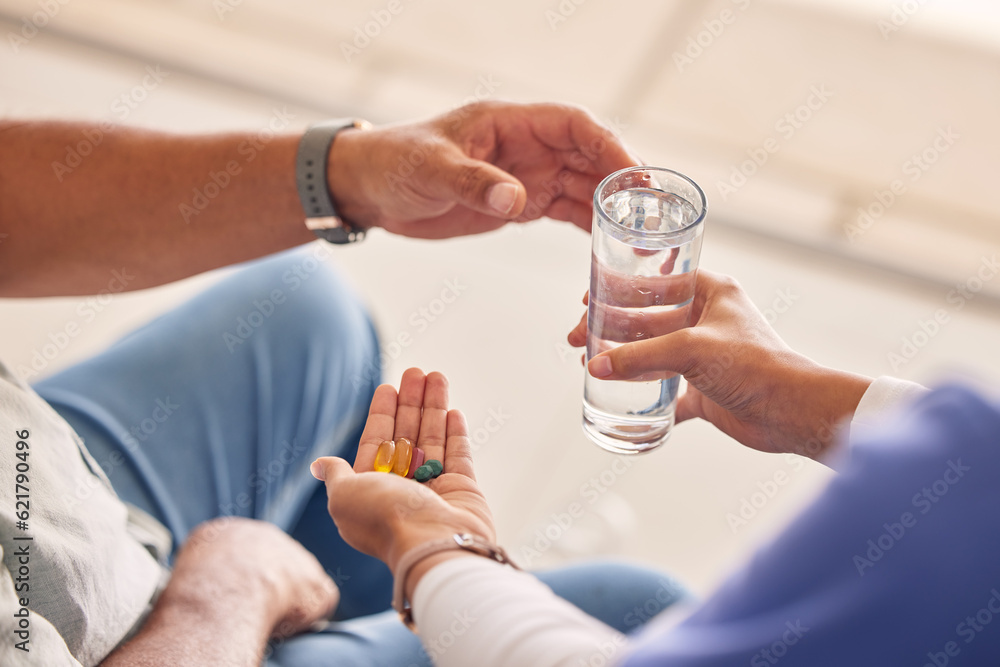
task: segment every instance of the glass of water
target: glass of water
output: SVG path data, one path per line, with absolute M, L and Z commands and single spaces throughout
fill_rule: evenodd
M 627 343 L 666 334 L 691 325 L 691 308 L 707 207 L 704 193 L 696 183 L 680 173 L 664 168 L 644 166 L 621 170 L 608 176 L 595 190 L 593 206 L 592 262 L 588 317 L 587 361 L 600 353 Z M 585 373 L 583 408 L 583 429 L 598 446 L 613 452 L 627 454 L 647 452 L 664 444 L 673 428 L 679 376 L 653 372 L 628 381 L 601 380 Z

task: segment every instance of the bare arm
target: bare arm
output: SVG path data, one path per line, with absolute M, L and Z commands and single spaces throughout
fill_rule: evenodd
M 249 587 L 243 591 L 222 589 L 209 579 L 167 589 L 142 629 L 133 639 L 102 662 L 103 667 L 150 667 L 168 665 L 179 667 L 210 665 L 229 667 L 255 667 L 260 665 L 271 629 L 265 621 L 262 611 L 267 602 Z M 208 588 L 215 588 L 216 595 L 189 596 L 177 589 L 196 588 L 202 593 Z
M 293 175 L 298 135 L 278 135 L 265 144 L 255 133 L 208 136 L 177 136 L 146 130 L 121 128 L 102 132 L 96 126 L 76 123 L 5 123 L 0 123 L 0 231 L 8 235 L 0 246 L 0 295 L 21 297 L 90 294 L 106 287 L 114 270 L 123 268 L 134 277 L 127 289 L 139 289 L 164 283 L 301 244 L 314 238 L 304 227 Z M 92 151 L 78 162 L 67 159 L 67 148 L 87 141 Z
M 102 662 L 103 667 L 147 667 L 160 666 L 181 667 L 209 665 L 228 667 L 257 667 L 261 662 L 270 636 L 289 636 L 305 630 L 315 621 L 329 614 L 339 601 L 339 592 L 314 556 L 276 527 L 264 522 L 230 517 L 210 521 L 195 529 L 178 555 L 172 578 L 139 633 Z
M 126 289 L 142 289 L 285 249 L 315 239 L 303 224 L 304 215 L 296 190 L 294 165 L 300 134 L 238 133 L 219 135 L 171 135 L 142 129 L 102 128 L 92 124 L 0 121 L 0 235 L 0 296 L 24 297 L 91 294 L 106 288 L 115 270 L 133 275 Z M 617 137 L 580 108 L 549 104 L 480 103 L 463 107 L 426 121 L 339 133 L 328 156 L 328 186 L 345 219 L 364 227 L 380 226 L 394 233 L 423 238 L 442 238 L 494 230 L 510 220 L 522 221 L 547 216 L 589 229 L 593 188 L 607 173 L 635 164 Z M 80 148 L 76 159 L 67 159 L 69 149 Z

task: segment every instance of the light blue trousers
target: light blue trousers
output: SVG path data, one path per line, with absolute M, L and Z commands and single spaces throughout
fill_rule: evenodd
M 322 454 L 353 459 L 372 395 L 380 379 L 379 351 L 375 330 L 362 302 L 337 273 L 317 259 L 330 251 L 315 244 L 250 263 L 196 297 L 119 340 L 105 352 L 38 383 L 34 388 L 70 423 L 105 470 L 120 497 L 158 518 L 172 532 L 175 551 L 195 525 L 214 517 L 233 515 L 274 522 L 312 551 L 339 585 L 343 597 L 330 628 L 273 644 L 266 664 L 286 667 L 330 665 L 430 665 L 420 643 L 389 610 L 392 577 L 383 564 L 348 547 L 339 536 L 327 512 L 325 489 L 308 472 L 309 463 Z M 560 596 L 626 633 L 648 617 L 651 599 L 662 609 L 682 593 L 673 581 L 658 572 L 622 563 L 591 563 L 538 574 Z

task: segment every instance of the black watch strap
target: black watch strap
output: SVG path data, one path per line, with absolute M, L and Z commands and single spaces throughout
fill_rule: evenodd
M 359 241 L 365 237 L 365 228 L 349 225 L 340 216 L 329 192 L 327 169 L 330 148 L 337 133 L 348 128 L 366 129 L 372 126 L 367 121 L 350 119 L 338 119 L 315 124 L 308 128 L 300 141 L 296 158 L 296 183 L 301 203 L 306 215 L 306 226 L 320 238 L 332 243 L 343 244 Z

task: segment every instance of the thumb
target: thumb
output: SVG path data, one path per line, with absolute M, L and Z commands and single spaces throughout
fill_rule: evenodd
M 594 377 L 607 380 L 628 380 L 653 372 L 686 375 L 692 371 L 697 361 L 692 329 L 688 328 L 654 338 L 624 344 L 616 348 L 594 356 L 588 363 L 588 371 Z
M 526 205 L 527 195 L 524 185 L 511 175 L 491 164 L 464 156 L 446 155 L 441 169 L 430 186 L 435 190 L 434 195 L 440 198 L 450 200 L 484 214 L 505 219 L 512 219 L 518 216 Z
M 336 457 L 319 457 L 310 465 L 310 471 L 315 478 L 321 481 L 325 481 L 329 485 L 332 481 L 354 475 L 353 470 L 349 463 L 343 459 Z
M 709 400 L 703 396 L 701 391 L 689 384 L 687 384 L 683 393 L 678 398 L 675 414 L 675 423 L 681 423 L 690 419 L 699 418 L 705 418 L 705 412 L 703 402 Z

